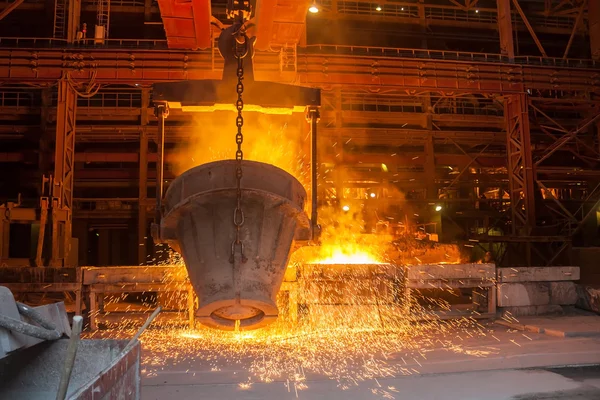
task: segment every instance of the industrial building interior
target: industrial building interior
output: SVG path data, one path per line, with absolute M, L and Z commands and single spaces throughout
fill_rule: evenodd
M 600 396 L 600 362 L 600 168 L 600 0 L 13 0 L 0 3 L 0 285 L 0 373 L 0 398 L 92 398 L 94 392 L 110 398 L 333 398 L 594 399 Z M 65 363 L 65 373 L 28 383 L 32 372 L 48 369 L 47 363 Z M 479 390 L 500 380 L 519 382 L 483 396 Z M 529 379 L 519 368 L 534 368 L 539 379 Z M 464 374 L 443 382 L 445 374 Z M 471 374 L 503 370 L 474 378 Z

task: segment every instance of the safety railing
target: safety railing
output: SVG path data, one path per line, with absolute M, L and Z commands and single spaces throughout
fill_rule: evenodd
M 40 96 L 34 92 L 0 91 L 0 107 L 7 107 L 26 108 L 36 107 L 40 105 Z
M 71 44 L 67 43 L 67 39 L 29 37 L 0 37 L 0 47 L 11 48 L 63 48 L 67 47 L 74 48 L 97 49 L 108 48 L 127 48 L 155 50 L 165 50 L 169 48 L 166 40 L 156 39 L 104 39 L 102 43 L 96 43 L 96 39 L 92 38 L 83 39 Z
M 368 103 L 347 103 L 342 105 L 341 109 L 345 111 L 352 111 L 375 112 L 379 112 L 418 113 L 422 112 L 422 106 L 419 105 L 401 104 L 392 105 L 394 104 Z
M 495 63 L 511 63 L 510 59 L 506 56 L 493 53 L 469 52 L 446 50 L 418 49 L 385 47 L 319 44 L 314 44 L 297 48 L 298 56 L 306 55 L 343 56 L 360 57 L 438 60 L 468 62 Z M 67 48 L 92 50 L 93 49 L 126 49 L 149 50 L 168 50 L 168 44 L 166 40 L 154 39 L 105 39 L 102 44 L 97 44 L 93 38 L 88 38 L 69 45 L 65 39 L 46 38 L 0 37 L 0 48 Z M 600 68 L 600 61 L 588 59 L 581 59 L 534 56 L 517 56 L 512 63 L 526 65 L 577 68 Z
M 431 7 L 425 7 L 425 18 L 428 19 L 445 20 L 465 22 L 492 23 L 497 23 L 497 12 L 477 9 L 461 10 L 453 8 Z
M 137 198 L 75 198 L 73 202 L 75 210 L 82 211 L 122 211 L 137 210 L 139 202 Z
M 474 98 L 448 98 L 447 99 L 443 99 L 433 108 L 436 114 L 470 115 L 495 116 L 504 116 L 504 111 L 501 105 L 490 99 Z
M 335 1 L 329 0 L 317 0 L 317 4 L 321 7 L 323 11 L 345 15 L 390 17 L 419 19 L 420 17 L 417 5 L 403 5 L 390 2 L 379 2 L 375 0 L 352 1 L 340 0 Z M 463 9 L 448 4 L 439 5 L 429 4 L 424 5 L 424 18 L 428 20 L 484 23 L 497 24 L 497 12 L 495 8 L 485 7 L 474 7 Z M 576 15 L 544 15 L 541 9 L 534 12 L 529 12 L 527 16 L 530 23 L 535 26 L 552 28 L 571 29 L 575 21 Z M 512 12 L 512 23 L 524 24 L 517 11 Z
M 367 2 L 347 1 L 339 0 L 337 3 L 337 8 L 336 12 L 340 14 L 347 14 L 367 16 L 410 18 L 418 18 L 418 8 L 414 6 L 406 6 L 394 4 L 388 2 L 382 5 L 377 4 L 373 2 Z
M 101 92 L 89 98 L 78 98 L 77 107 L 92 108 L 98 107 L 101 108 L 140 108 L 142 102 L 141 97 L 141 93 L 113 92 L 108 93 L 104 92 Z
M 510 63 L 509 57 L 498 54 L 490 53 L 467 52 L 444 50 L 418 49 L 384 47 L 318 44 L 314 44 L 299 49 L 299 53 L 310 54 L 334 55 L 360 57 L 382 57 L 391 58 L 424 59 L 455 61 L 497 63 Z M 513 63 L 519 64 L 580 68 L 600 68 L 600 62 L 589 59 L 565 59 L 553 57 L 531 56 L 516 56 Z
M 142 102 L 140 91 L 134 92 L 122 90 L 118 92 L 113 90 L 109 92 L 100 91 L 91 97 L 78 97 L 77 102 L 78 108 L 133 108 L 140 109 Z M 56 106 L 58 100 L 56 91 L 52 95 L 52 105 Z
M 115 6 L 122 7 L 145 7 L 144 0 L 110 0 L 110 5 L 111 7 Z M 97 6 L 99 2 L 98 0 L 83 0 L 81 4 L 86 5 Z
M 572 16 L 566 16 L 552 15 L 548 16 L 536 14 L 531 14 L 527 16 L 529 21 L 534 27 L 538 26 L 542 27 L 553 28 L 572 29 L 576 18 L 576 13 Z M 513 22 L 519 23 L 523 23 L 520 16 L 513 14 Z

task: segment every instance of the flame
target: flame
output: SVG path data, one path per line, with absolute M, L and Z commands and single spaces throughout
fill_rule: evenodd
M 362 215 L 346 212 L 332 207 L 330 208 L 320 208 L 319 213 L 319 221 L 323 228 L 320 240 L 320 246 L 301 249 L 297 251 L 292 260 L 305 264 L 344 264 L 348 265 L 371 264 L 385 264 L 387 243 L 389 238 L 385 235 L 370 234 L 362 232 L 363 222 Z
M 308 143 L 309 136 L 301 134 L 302 126 L 307 124 L 302 118 L 254 113 L 249 113 L 244 117 L 242 150 L 244 159 L 270 164 L 282 169 L 294 176 L 307 190 L 310 182 L 306 147 Z M 235 137 L 237 130 L 235 123 L 235 114 L 228 112 L 215 112 L 198 114 L 195 133 L 187 144 L 179 148 L 173 165 L 175 174 L 180 174 L 196 166 L 215 161 L 234 159 L 237 148 Z
M 324 252 L 330 251 L 331 255 L 325 258 L 319 260 L 315 263 L 322 264 L 379 264 L 383 262 L 380 259 L 373 255 L 362 249 L 354 249 L 348 253 L 344 252 L 344 248 L 332 248 L 329 250 L 324 250 Z

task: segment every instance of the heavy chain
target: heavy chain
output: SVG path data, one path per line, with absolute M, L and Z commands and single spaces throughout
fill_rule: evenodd
M 242 129 L 244 122 L 242 113 L 244 106 L 243 97 L 242 97 L 244 89 L 243 78 L 244 75 L 243 60 L 247 52 L 247 39 L 244 34 L 245 39 L 241 51 L 236 42 L 235 53 L 238 61 L 237 74 L 238 79 L 236 89 L 238 96 L 236 103 L 237 114 L 236 121 L 237 130 L 236 137 L 237 150 L 236 151 L 236 207 L 234 211 L 233 220 L 236 230 L 236 237 L 231 247 L 230 263 L 234 263 L 235 246 L 240 245 L 242 263 L 245 263 L 247 260 L 244 254 L 244 247 L 240 237 L 241 228 L 244 223 L 244 214 L 241 208 L 241 199 L 242 195 L 241 186 L 243 153 L 242 149 L 243 137 Z

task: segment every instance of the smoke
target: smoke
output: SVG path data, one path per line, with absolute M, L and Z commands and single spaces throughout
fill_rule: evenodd
M 294 176 L 307 189 L 310 181 L 310 171 L 308 147 L 309 143 L 308 128 L 304 134 L 302 126 L 307 124 L 302 116 L 292 115 L 270 115 L 258 113 L 245 113 L 242 131 L 244 138 L 242 149 L 244 159 L 271 164 L 284 170 Z M 235 158 L 237 147 L 235 139 L 237 128 L 235 124 L 235 113 L 218 111 L 211 113 L 196 113 L 193 121 L 194 133 L 188 142 L 175 148 L 176 157 L 172 165 L 173 172 L 178 175 L 194 167 L 210 162 Z

